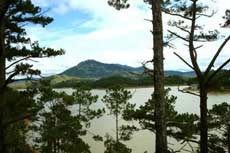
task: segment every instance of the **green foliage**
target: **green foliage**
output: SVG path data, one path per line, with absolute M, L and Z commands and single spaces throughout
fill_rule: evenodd
M 20 152 L 25 153 L 33 153 L 34 151 L 30 145 L 26 143 L 26 134 L 28 131 L 28 126 L 26 121 L 19 121 L 15 123 L 8 126 L 6 130 L 6 137 L 5 139 L 6 149 L 5 153 L 16 153 Z
M 72 79 L 59 82 L 52 85 L 52 87 L 57 88 L 69 87 L 71 88 L 88 86 L 94 89 L 97 88 L 101 88 L 106 89 L 104 88 L 109 88 L 117 84 L 118 84 L 124 87 L 138 87 L 151 86 L 153 85 L 153 81 L 151 77 L 144 76 L 134 79 L 126 77 L 118 76 L 113 76 L 109 77 L 103 78 L 96 80 L 84 80 L 86 79 L 78 80 Z M 166 76 L 165 79 L 165 84 L 168 85 L 181 85 L 197 83 L 193 78 L 189 78 L 178 76 Z M 17 86 L 17 85 L 18 84 L 14 85 Z
M 225 19 L 225 23 L 224 23 L 223 27 L 229 27 L 230 25 L 230 9 L 227 9 L 225 12 L 225 16 L 223 18 Z
M 92 87 L 97 88 L 107 88 L 112 87 L 117 84 L 127 87 L 133 86 L 137 86 L 138 82 L 138 80 L 133 79 L 125 77 L 117 76 L 113 76 L 111 77 L 103 78 L 95 81 L 92 83 Z
M 40 83 L 39 92 L 40 96 L 38 98 L 38 102 L 43 104 L 46 107 L 38 113 L 39 120 L 33 123 L 33 129 L 40 134 L 40 137 L 37 137 L 36 141 L 38 145 L 34 147 L 42 153 L 59 153 L 63 152 L 68 153 L 73 153 L 77 152 L 82 153 L 90 153 L 89 146 L 82 140 L 81 136 L 86 135 L 87 131 L 83 129 L 83 125 L 81 124 L 81 120 L 79 116 L 73 116 L 71 112 L 68 108 L 74 104 L 74 98 L 71 96 L 64 93 L 60 93 L 53 91 L 51 87 L 49 86 L 48 82 L 42 82 L 42 86 Z
M 51 48 L 41 47 L 37 41 L 33 42 L 31 40 L 27 35 L 26 29 L 28 24 L 36 24 L 40 25 L 44 27 L 53 21 L 53 19 L 45 16 L 40 7 L 36 6 L 29 0 L 8 0 L 9 6 L 4 16 L 4 34 L 5 46 L 3 46 L 7 52 L 5 53 L 5 57 L 9 62 L 13 62 L 5 69 L 7 70 L 12 66 L 10 74 L 9 72 L 8 82 L 11 82 L 12 78 L 17 75 L 21 74 L 22 75 L 28 75 L 28 77 L 32 75 L 40 75 L 41 71 L 32 69 L 32 65 L 22 62 L 26 59 L 33 58 L 37 58 L 50 57 L 64 54 L 63 49 L 57 50 Z M 13 67 L 14 71 L 11 71 Z
M 65 108 L 66 107 L 62 104 L 57 104 L 51 107 L 50 106 L 51 112 L 47 112 L 42 114 L 41 117 L 44 117 L 44 120 L 42 124 L 39 128 L 40 133 L 42 138 L 38 141 L 42 144 L 40 148 L 41 148 L 41 153 L 51 153 L 60 152 L 73 153 L 77 152 L 82 153 L 90 152 L 89 147 L 80 137 L 86 134 L 86 131 L 82 129 L 82 125 L 77 117 L 71 116 L 71 112 Z
M 122 125 L 121 127 L 120 125 L 119 132 L 120 140 L 127 141 L 128 141 L 132 139 L 132 135 L 134 131 L 138 131 L 138 128 L 135 126 L 126 125 Z
M 97 117 L 98 118 L 102 116 L 104 114 L 105 110 L 103 109 L 99 109 L 95 110 L 90 108 L 93 103 L 94 105 L 97 101 L 98 97 L 97 95 L 92 95 L 91 90 L 87 87 L 83 87 L 79 88 L 76 88 L 74 92 L 73 91 L 72 96 L 74 99 L 74 104 L 77 105 L 78 105 L 78 110 L 75 111 L 78 112 L 77 116 L 79 117 L 80 121 L 82 121 L 86 123 L 86 125 L 90 125 L 90 123 L 88 122 Z
M 127 146 L 120 142 L 115 141 L 111 136 L 107 135 L 106 134 L 106 139 L 104 143 L 105 147 L 106 147 L 106 149 L 104 153 L 130 153 L 133 151 L 129 148 L 127 148 Z
M 219 90 L 230 89 L 230 70 L 223 70 L 219 72 L 213 79 L 210 83 L 209 86 L 211 91 L 212 90 Z
M 179 76 L 173 75 L 175 76 L 166 76 L 165 79 L 165 84 L 168 85 L 185 85 L 187 83 L 187 79 L 188 79 L 190 78 L 181 77 L 183 76 Z
M 115 87 L 112 87 L 106 90 L 106 95 L 104 96 L 102 100 L 106 105 L 109 110 L 110 110 L 110 114 L 113 115 L 120 114 L 125 106 L 126 106 L 128 100 L 132 97 L 130 91 L 125 90 L 125 89 L 118 86 L 113 86 Z
M 129 0 L 108 0 L 108 4 L 111 6 L 112 6 L 118 10 L 123 9 L 129 8 L 129 4 L 126 2 Z
M 125 145 L 120 142 L 121 140 L 126 141 L 130 139 L 130 133 L 128 129 L 132 129 L 131 127 L 125 128 L 125 126 L 123 126 L 119 127 L 119 117 L 123 111 L 127 104 L 129 99 L 132 97 L 131 93 L 123 88 L 119 86 L 115 86 L 106 90 L 106 95 L 104 95 L 102 100 L 105 104 L 110 112 L 110 114 L 114 116 L 116 121 L 115 132 L 116 130 L 116 138 L 114 141 L 108 134 L 104 143 L 106 149 L 105 153 L 110 153 L 131 152 L 131 149 L 127 148 Z
M 4 124 L 5 134 L 5 146 L 6 148 L 5 153 L 16 153 L 20 152 L 27 153 L 32 153 L 32 148 L 27 144 L 26 139 L 26 134 L 29 130 L 28 126 L 29 122 L 30 122 L 36 119 L 36 117 L 35 119 L 36 114 L 41 107 L 33 98 L 35 92 L 29 90 L 21 91 L 21 92 L 10 89 L 9 88 L 6 92 L 7 100 L 7 104 L 5 108 L 5 115 L 3 123 Z
M 218 105 L 214 105 L 209 111 L 209 125 L 210 129 L 209 145 L 210 152 L 229 152 L 230 150 L 230 106 L 228 103 L 224 102 L 224 103 Z
M 169 96 L 168 93 L 171 89 L 167 89 L 166 91 L 165 89 L 166 112 L 167 136 L 175 138 L 177 141 L 181 141 L 183 145 L 187 143 L 196 141 L 197 127 L 198 127 L 197 123 L 199 118 L 198 117 L 198 116 L 194 114 L 190 114 L 186 113 L 180 114 L 175 110 L 174 106 L 176 101 L 176 97 L 174 96 Z M 123 112 L 123 118 L 126 120 L 130 121 L 135 120 L 139 122 L 141 129 L 146 129 L 152 132 L 155 132 L 155 114 L 154 116 L 155 107 L 153 98 L 147 101 L 144 105 L 142 105 L 138 108 L 136 108 L 135 104 L 128 104 Z M 132 134 L 132 132 L 138 130 L 134 128 L 130 128 L 130 134 Z

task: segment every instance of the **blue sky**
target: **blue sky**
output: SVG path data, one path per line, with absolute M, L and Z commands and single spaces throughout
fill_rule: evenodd
M 140 66 L 142 62 L 146 61 L 152 58 L 152 37 L 150 32 L 151 28 L 151 24 L 143 20 L 146 19 L 151 19 L 151 14 L 147 4 L 144 4 L 142 0 L 130 0 L 131 6 L 128 10 L 117 11 L 109 6 L 108 7 L 107 0 L 33 0 L 34 4 L 41 6 L 45 10 L 49 10 L 46 14 L 54 18 L 54 22 L 49 25 L 45 28 L 39 26 L 31 25 L 28 28 L 28 35 L 34 40 L 38 40 L 41 45 L 56 48 L 63 48 L 66 52 L 66 54 L 62 56 L 49 59 L 43 59 L 38 62 L 34 63 L 34 66 L 42 70 L 43 74 L 54 73 L 59 73 L 70 67 L 77 65 L 80 62 L 87 59 L 93 59 L 107 63 L 118 63 L 133 66 Z M 173 52 L 177 52 L 185 58 L 189 59 L 187 48 L 179 41 L 175 41 L 176 49 L 165 48 L 164 54 L 165 56 L 165 70 L 190 70 L 178 58 L 173 55 Z M 217 12 L 215 18 L 209 19 L 203 18 L 200 22 L 208 27 L 207 29 L 211 29 L 218 28 L 223 34 L 228 35 L 230 34 L 230 29 L 220 29 L 219 24 L 222 20 L 221 16 L 224 14 L 224 10 L 226 6 L 230 6 L 230 2 L 223 0 L 219 0 L 215 3 L 208 1 Z M 223 40 L 222 38 L 221 40 L 213 43 L 206 43 L 203 49 L 198 53 L 201 66 L 204 68 L 210 60 L 215 51 Z M 229 44 L 228 44 L 217 62 L 217 66 L 222 61 L 230 57 Z M 166 34 L 168 28 L 166 24 L 171 17 L 164 15 L 164 31 Z

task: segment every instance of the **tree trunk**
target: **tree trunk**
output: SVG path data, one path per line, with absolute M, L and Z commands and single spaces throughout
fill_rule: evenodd
M 228 153 L 230 153 L 230 125 L 228 125 L 227 134 L 227 143 L 228 147 L 227 150 L 228 148 Z
M 118 130 L 118 112 L 116 112 L 116 147 L 115 145 L 116 149 L 116 153 L 118 153 L 118 145 L 119 141 L 118 132 L 119 128 Z
M 0 152 L 4 152 L 5 148 L 4 141 L 5 136 L 4 129 L 3 120 L 4 122 L 4 114 L 5 108 L 4 110 L 5 104 L 5 91 L 4 87 L 5 81 L 5 51 L 4 34 L 4 19 L 0 20 Z
M 207 87 L 201 83 L 200 84 L 200 152 L 203 153 L 208 153 L 208 131 L 207 114 Z
M 79 102 L 79 117 L 81 117 L 81 104 Z
M 155 110 L 155 114 L 156 122 L 155 120 L 156 136 L 156 148 L 155 146 L 156 153 L 166 153 L 167 151 L 167 136 L 166 131 L 165 114 L 165 110 L 164 89 L 164 77 L 163 56 L 163 28 L 162 23 L 161 0 L 153 0 L 152 3 L 152 14 L 153 22 L 152 20 L 153 30 L 153 51 L 154 55 L 153 57 L 154 75 L 153 80 L 154 78 L 154 92 Z

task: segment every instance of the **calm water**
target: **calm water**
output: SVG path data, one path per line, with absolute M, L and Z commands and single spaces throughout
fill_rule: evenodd
M 148 153 L 153 153 L 155 148 L 154 143 L 155 141 L 154 134 L 146 130 L 146 131 L 137 132 L 130 141 L 126 142 L 127 146 L 133 150 L 133 153 L 143 153 L 144 151 L 148 151 Z M 199 114 L 199 98 L 196 96 L 179 92 L 178 93 L 177 87 L 171 87 L 170 95 L 177 96 L 177 100 L 175 105 L 175 109 L 180 113 L 186 112 Z M 115 121 L 113 117 L 106 114 L 102 117 L 91 122 L 91 127 L 89 130 L 90 132 L 104 136 L 107 132 L 115 138 Z M 135 89 L 129 89 L 133 95 L 132 99 L 129 102 L 134 103 L 138 106 L 142 105 L 150 98 L 154 88 L 139 88 Z M 211 108 L 212 105 L 224 102 L 230 103 L 230 93 L 212 93 L 208 95 L 208 108 Z M 93 136 L 90 134 L 84 137 L 85 141 L 91 146 L 92 153 L 104 153 L 104 146 L 103 142 L 96 142 L 90 138 Z M 93 90 L 92 93 L 99 96 L 98 102 L 92 107 L 97 108 L 105 107 L 101 101 L 101 99 L 105 93 L 105 90 Z M 175 140 L 169 139 L 170 147 L 175 148 L 179 148 L 179 145 L 175 144 Z M 71 89 L 58 89 L 58 91 L 64 91 L 70 94 L 74 91 Z M 127 124 L 127 122 L 120 120 L 120 124 Z M 72 111 L 77 110 L 77 108 L 73 106 Z M 137 124 L 135 123 L 128 123 L 131 124 Z

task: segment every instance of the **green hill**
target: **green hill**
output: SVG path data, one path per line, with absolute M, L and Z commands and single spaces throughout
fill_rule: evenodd
M 135 74 L 139 74 L 143 72 L 143 68 L 139 67 L 138 68 L 134 68 L 129 66 L 117 64 L 107 64 L 103 63 L 93 60 L 87 60 L 80 63 L 76 66 L 73 67 L 69 69 L 60 74 L 63 75 L 72 76 L 81 78 L 96 79 L 113 76 L 119 76 L 128 77 L 132 77 L 132 78 L 136 76 Z
M 143 67 L 132 67 L 124 65 L 118 64 L 108 64 L 100 62 L 93 60 L 87 60 L 82 62 L 81 62 L 77 65 L 64 71 L 61 75 L 83 78 L 92 79 L 97 79 L 114 76 L 119 76 L 131 78 L 137 78 L 140 76 L 137 74 L 142 74 L 144 70 Z M 196 75 L 192 72 L 188 72 L 172 71 L 165 71 L 165 73 L 167 76 L 174 75 L 179 76 L 192 77 Z

